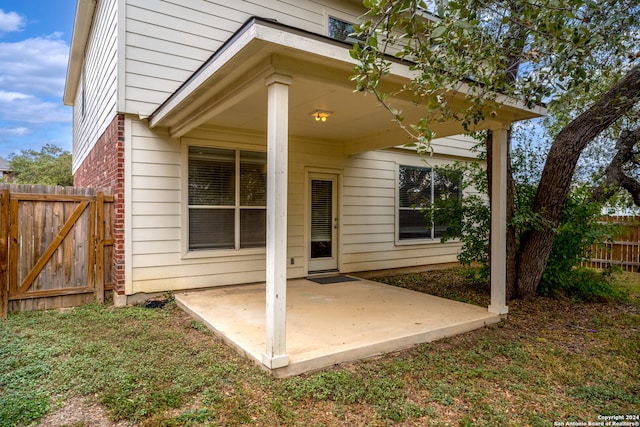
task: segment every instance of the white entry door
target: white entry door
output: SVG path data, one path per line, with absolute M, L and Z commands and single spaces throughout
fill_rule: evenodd
M 310 213 L 310 222 L 309 227 L 310 233 L 308 253 L 309 258 L 308 269 L 310 273 L 315 272 L 338 269 L 338 225 L 337 188 L 337 175 L 331 174 L 318 174 L 309 175 Z

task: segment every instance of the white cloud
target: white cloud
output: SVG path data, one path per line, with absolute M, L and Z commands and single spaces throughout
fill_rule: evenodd
M 31 130 L 25 127 L 20 127 L 6 128 L 0 127 L 0 137 L 5 136 L 23 136 L 28 134 L 31 133 Z
M 0 116 L 3 121 L 10 121 L 28 123 L 62 123 L 69 122 L 71 118 L 70 111 L 68 107 L 63 106 L 61 102 L 48 102 L 38 97 L 16 92 L 9 92 L 0 90 Z
M 64 89 L 69 47 L 60 32 L 38 37 L 27 35 L 27 18 L 16 13 L 0 9 L 0 155 L 5 157 L 10 153 L 28 148 L 39 149 L 46 141 L 53 141 L 57 145 L 69 150 L 71 143 L 71 109 L 62 104 L 62 94 Z M 19 32 L 9 41 L 4 41 L 2 37 L 8 32 Z M 24 39 L 20 39 L 22 29 L 26 31 Z
M 0 9 L 0 32 L 10 32 L 19 31 L 23 28 L 25 23 L 24 18 L 15 12 L 6 12 L 2 9 Z
M 46 37 L 31 38 L 16 42 L 0 43 L 0 63 L 2 67 L 0 74 L 0 90 L 15 91 L 36 95 L 61 97 L 64 88 L 69 47 L 65 41 L 61 39 L 58 32 Z
M 29 95 L 17 92 L 12 92 L 4 91 L 0 90 L 0 103 L 5 103 L 14 101 L 20 99 L 25 99 L 29 98 Z

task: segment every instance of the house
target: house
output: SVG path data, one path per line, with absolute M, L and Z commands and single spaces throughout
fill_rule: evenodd
M 3 182 L 10 182 L 11 180 L 11 169 L 8 161 L 0 156 L 0 181 Z
M 287 278 L 301 278 L 320 271 L 352 272 L 454 262 L 460 244 L 439 242 L 437 228 L 427 227 L 421 214 L 412 208 L 407 194 L 418 192 L 429 195 L 438 190 L 433 167 L 470 157 L 470 140 L 458 136 L 463 130 L 457 122 L 435 124 L 435 132 L 444 139 L 434 141 L 435 153 L 428 165 L 411 150 L 398 148 L 408 139 L 373 98 L 353 92 L 353 60 L 349 54 L 348 28 L 365 11 L 358 0 L 260 0 L 78 0 L 64 98 L 65 104 L 73 106 L 73 168 L 76 186 L 111 187 L 116 200 L 114 275 L 116 303 L 123 304 L 153 293 L 266 281 L 268 340 L 265 364 L 273 366 L 286 362 L 281 340 Z M 495 149 L 495 234 L 491 255 L 504 260 L 505 165 L 507 128 L 514 121 L 538 116 L 544 112 L 507 100 L 495 118 L 481 125 L 492 130 L 499 149 Z M 504 262 L 495 262 L 491 311 L 505 313 Z M 395 62 L 385 84 L 390 90 L 403 84 L 412 76 L 408 65 Z M 394 99 L 411 120 L 421 113 L 409 99 Z

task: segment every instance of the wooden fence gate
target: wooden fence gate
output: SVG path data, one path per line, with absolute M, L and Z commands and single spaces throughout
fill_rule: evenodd
M 103 302 L 105 290 L 114 289 L 111 278 L 113 245 L 113 197 L 92 189 L 23 185 L 0 185 L 0 318 L 6 317 L 8 312 L 76 306 L 93 301 Z

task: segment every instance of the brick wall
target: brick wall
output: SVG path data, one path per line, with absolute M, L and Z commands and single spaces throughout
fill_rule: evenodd
M 124 296 L 124 281 L 125 277 L 124 260 L 124 116 L 119 114 L 115 116 L 113 120 L 105 131 L 99 138 L 94 147 L 74 174 L 74 186 L 81 187 L 102 188 L 114 196 L 114 232 L 113 278 L 116 292 Z

